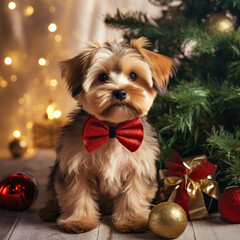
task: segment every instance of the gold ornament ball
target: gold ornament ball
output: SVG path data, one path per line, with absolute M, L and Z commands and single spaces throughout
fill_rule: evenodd
M 16 158 L 23 156 L 24 152 L 25 153 L 27 149 L 27 144 L 25 140 L 23 139 L 17 139 L 19 138 L 12 140 L 9 144 L 9 149 L 13 157 Z
M 181 206 L 176 203 L 172 202 L 163 202 L 153 207 L 149 215 L 149 217 L 148 221 L 150 230 L 155 234 L 161 238 L 170 239 L 176 238 L 182 234 L 186 228 L 187 224 L 187 218 L 186 214 L 184 210 Z
M 231 19 L 226 16 L 225 15 L 221 13 L 217 13 L 210 16 L 207 21 L 207 25 L 210 33 L 215 35 L 220 34 L 230 34 L 234 32 L 234 24 L 231 20 Z

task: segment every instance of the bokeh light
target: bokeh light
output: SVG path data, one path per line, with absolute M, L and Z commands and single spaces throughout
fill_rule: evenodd
M 51 23 L 48 27 L 48 30 L 51 32 L 55 32 L 57 29 L 57 25 L 55 23 Z
M 43 66 L 46 65 L 46 59 L 44 58 L 40 58 L 38 61 L 39 65 Z
M 16 3 L 14 2 L 9 2 L 8 7 L 10 10 L 14 10 L 16 7 Z
M 11 75 L 10 78 L 11 81 L 13 82 L 17 81 L 17 76 L 15 75 Z
M 34 9 L 33 6 L 27 6 L 25 10 L 24 11 L 24 15 L 28 17 L 32 15 L 34 13 Z
M 50 84 L 52 87 L 56 87 L 58 83 L 56 79 L 52 79 L 50 80 Z
M 19 138 L 21 136 L 21 132 L 18 130 L 14 130 L 13 135 L 15 138 Z
M 63 113 L 59 110 L 55 110 L 53 114 L 54 118 L 60 118 L 62 114 Z
M 13 64 L 12 63 L 12 58 L 11 57 L 7 57 L 4 59 L 4 63 L 7 65 Z

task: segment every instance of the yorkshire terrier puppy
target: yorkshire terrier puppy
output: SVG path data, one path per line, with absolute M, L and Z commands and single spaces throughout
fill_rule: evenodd
M 156 170 L 155 163 L 160 153 L 155 131 L 146 120 L 146 116 L 158 92 L 164 92 L 174 68 L 174 61 L 169 58 L 146 49 L 149 44 L 146 38 L 132 39 L 130 44 L 105 43 L 101 46 L 96 43 L 92 43 L 77 56 L 61 63 L 62 75 L 66 80 L 69 91 L 78 102 L 79 108 L 71 114 L 70 122 L 63 128 L 56 151 L 57 159 L 50 175 L 47 194 L 48 200 L 45 207 L 40 212 L 41 217 L 47 221 L 57 220 L 57 224 L 66 231 L 72 233 L 78 233 L 87 231 L 98 227 L 101 209 L 111 210 L 113 223 L 118 232 L 141 232 L 147 228 L 150 204 L 154 197 L 157 190 Z

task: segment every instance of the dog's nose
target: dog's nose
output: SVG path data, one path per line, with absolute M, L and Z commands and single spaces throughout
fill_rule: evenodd
M 127 92 L 125 90 L 121 89 L 119 90 L 115 90 L 113 93 L 114 97 L 119 100 L 121 101 L 125 99 L 127 96 Z

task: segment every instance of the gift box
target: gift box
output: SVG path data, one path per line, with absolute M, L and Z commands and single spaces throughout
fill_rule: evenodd
M 172 201 L 177 203 L 182 206 L 186 213 L 188 217 L 192 220 L 201 219 L 209 217 L 208 211 L 206 207 L 204 199 L 203 194 L 204 193 L 212 198 L 218 199 L 220 195 L 220 191 L 218 186 L 218 182 L 215 180 L 217 167 L 213 164 L 208 161 L 205 155 L 197 156 L 189 158 L 182 159 L 178 153 L 175 150 L 173 154 L 166 159 L 166 169 L 159 170 L 159 175 L 160 185 L 159 192 L 157 197 L 157 201 Z
M 64 124 L 64 122 L 60 120 L 47 120 L 45 121 L 33 123 L 33 143 L 34 147 L 43 148 L 52 148 L 56 146 L 59 135 L 60 135 L 61 129 Z

